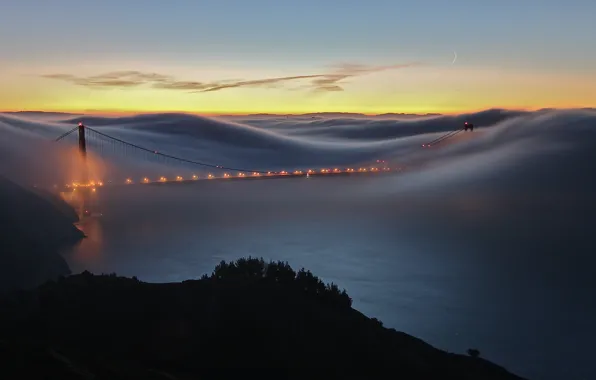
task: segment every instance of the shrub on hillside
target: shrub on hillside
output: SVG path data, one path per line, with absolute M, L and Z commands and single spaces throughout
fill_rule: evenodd
M 277 283 L 295 287 L 303 291 L 308 294 L 331 303 L 345 307 L 351 307 L 352 300 L 345 290 L 340 290 L 335 283 L 326 284 L 316 276 L 309 271 L 303 268 L 296 273 L 287 262 L 277 261 L 278 262 L 271 261 L 268 263 L 262 258 L 254 258 L 249 256 L 248 258 L 242 258 L 235 261 L 227 262 L 223 260 L 217 265 L 210 276 L 206 275 L 202 276 L 202 280 L 253 282 L 254 281 L 272 281 Z

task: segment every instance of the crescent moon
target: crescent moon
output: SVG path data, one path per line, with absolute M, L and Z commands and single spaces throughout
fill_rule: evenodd
M 453 54 L 454 52 L 454 57 L 452 63 L 452 65 L 456 62 L 457 58 L 457 54 L 454 50 Z

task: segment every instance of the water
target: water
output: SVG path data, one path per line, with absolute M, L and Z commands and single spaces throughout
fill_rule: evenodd
M 483 356 L 518 374 L 533 379 L 568 379 L 594 378 L 589 352 L 596 331 L 592 323 L 596 318 L 593 247 L 588 232 L 592 217 L 582 210 L 578 202 L 557 202 L 547 199 L 505 197 L 487 193 L 468 194 L 438 191 L 403 194 L 374 191 L 380 188 L 390 188 L 401 181 L 400 176 L 380 178 L 321 178 L 234 182 L 213 182 L 189 185 L 125 187 L 113 190 L 103 189 L 100 202 L 104 216 L 81 224 L 90 237 L 66 255 L 73 271 L 112 272 L 154 282 L 180 281 L 209 273 L 220 260 L 231 260 L 250 255 L 289 262 L 296 270 L 304 266 L 328 282 L 332 281 L 345 288 L 354 300 L 354 307 L 369 316 L 379 318 L 386 325 L 421 338 L 437 347 L 462 354 L 469 348 L 478 348 Z
M 380 178 L 347 178 L 195 184 L 190 186 L 102 188 L 97 195 L 105 216 L 82 225 L 90 237 L 66 255 L 74 271 L 115 272 L 151 281 L 178 281 L 210 272 L 218 261 L 250 255 L 289 261 L 296 269 L 305 266 L 324 279 L 347 288 L 357 309 L 382 320 L 385 324 L 418 336 L 438 347 L 460 353 L 475 346 L 484 356 L 532 379 L 595 379 L 590 346 L 596 335 L 592 321 L 596 320 L 596 275 L 594 254 L 596 217 L 596 177 L 591 175 L 596 159 L 596 112 L 592 109 L 525 112 L 494 109 L 466 115 L 396 120 L 372 118 L 304 118 L 252 117 L 216 120 L 188 115 L 162 114 L 118 118 L 86 117 L 82 120 L 90 127 L 145 147 L 189 159 L 221 165 L 272 170 L 331 167 L 364 166 L 379 159 L 405 166 L 411 174 Z M 23 184 L 51 184 L 78 179 L 83 168 L 77 154 L 69 155 L 67 140 L 61 147 L 45 144 L 74 126 L 80 120 L 64 115 L 60 122 L 37 116 L 1 114 L 0 172 Z M 202 175 L 200 168 L 147 160 L 146 152 L 129 156 L 129 150 L 110 146 L 101 160 L 91 135 L 85 169 L 95 178 L 125 182 L 125 178 Z M 481 127 L 472 133 L 461 133 L 432 150 L 419 147 L 467 120 Z M 72 134 L 71 148 L 76 154 L 77 136 Z

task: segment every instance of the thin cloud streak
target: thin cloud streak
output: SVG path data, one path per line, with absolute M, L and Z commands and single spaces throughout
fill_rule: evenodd
M 54 74 L 40 75 L 44 78 L 65 81 L 80 86 L 95 88 L 132 88 L 147 85 L 155 89 L 188 91 L 194 93 L 214 92 L 234 88 L 277 88 L 283 83 L 298 81 L 309 81 L 306 85 L 299 87 L 317 92 L 333 92 L 344 91 L 343 83 L 346 79 L 373 73 L 391 70 L 402 69 L 421 65 L 415 61 L 414 63 L 399 64 L 383 66 L 371 66 L 359 64 L 342 64 L 333 67 L 333 71 L 329 73 L 305 75 L 299 75 L 251 80 L 225 80 L 209 82 L 177 80 L 172 76 L 155 73 L 149 73 L 131 70 L 127 71 L 116 71 L 88 77 L 79 77 L 69 74 Z
M 257 87 L 266 86 L 272 84 L 276 84 L 282 82 L 292 81 L 296 80 L 317 78 L 323 75 L 302 75 L 298 76 L 289 76 L 285 77 L 269 78 L 254 80 L 244 81 L 240 81 L 233 83 L 218 85 L 196 92 L 211 92 L 226 89 L 240 87 Z

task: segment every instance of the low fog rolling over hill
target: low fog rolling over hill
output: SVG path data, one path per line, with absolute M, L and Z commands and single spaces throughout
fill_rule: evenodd
M 55 174 L 64 176 L 66 165 L 63 161 L 70 159 L 64 153 L 65 147 L 76 148 L 75 144 L 51 144 L 52 140 L 73 127 L 80 121 L 99 131 L 153 150 L 211 164 L 259 170 L 291 170 L 295 168 L 368 165 L 381 158 L 396 164 L 422 161 L 430 165 L 431 175 L 419 170 L 415 176 L 421 181 L 475 180 L 476 175 L 486 179 L 506 167 L 509 175 L 531 165 L 534 173 L 549 183 L 555 173 L 569 176 L 589 166 L 596 111 L 591 109 L 571 110 L 512 111 L 495 109 L 477 113 L 454 116 L 429 116 L 388 119 L 375 117 L 333 118 L 302 116 L 291 117 L 274 115 L 212 118 L 181 114 L 153 114 L 123 117 L 74 116 L 68 115 L 36 113 L 0 114 L 2 171 L 37 183 Z M 185 172 L 202 171 L 200 167 L 186 167 L 184 171 L 167 167 L 155 169 L 155 165 L 135 161 L 136 157 L 114 157 L 113 161 L 103 158 L 95 160 L 99 176 L 106 176 L 104 165 L 113 170 L 120 168 L 124 176 L 138 177 L 157 170 Z M 441 145 L 441 149 L 423 150 L 420 146 L 444 133 L 461 127 L 466 120 L 475 123 L 478 132 L 473 139 L 465 138 L 463 133 Z M 591 185 L 589 176 L 578 176 L 575 180 Z M 559 187 L 566 183 L 577 190 L 574 182 L 557 181 Z M 437 170 L 454 172 L 445 176 L 437 175 Z M 515 179 L 528 183 L 528 174 Z M 94 153 L 90 147 L 92 161 Z
M 592 293 L 596 286 L 593 228 L 596 223 L 596 178 L 592 175 L 596 161 L 596 109 L 520 111 L 494 109 L 472 114 L 374 117 L 313 115 L 291 116 L 261 115 L 211 118 L 182 114 L 155 114 L 121 117 L 27 114 L 0 114 L 0 173 L 24 186 L 69 181 L 78 169 L 71 153 L 76 153 L 76 138 L 56 144 L 53 140 L 82 122 L 95 130 L 153 150 L 211 164 L 266 171 L 313 168 L 370 166 L 380 159 L 407 170 L 377 177 L 239 182 L 158 188 L 105 188 L 106 209 L 98 255 L 67 256 L 73 271 L 114 272 L 153 281 L 183 280 L 207 272 L 221 257 L 229 260 L 252 253 L 306 267 L 346 288 L 354 300 L 354 307 L 394 328 L 419 336 L 435 345 L 460 352 L 475 344 L 490 359 L 521 375 L 539 379 L 578 379 L 589 374 L 591 340 L 596 334 L 591 322 L 596 316 Z M 99 156 L 90 141 L 89 160 L 93 175 L 121 183 L 127 178 L 204 175 L 212 169 L 145 160 L 134 155 Z M 466 120 L 475 124 L 474 132 L 463 132 L 428 150 L 421 145 L 462 126 Z M 356 226 L 349 233 L 337 227 L 349 222 Z

